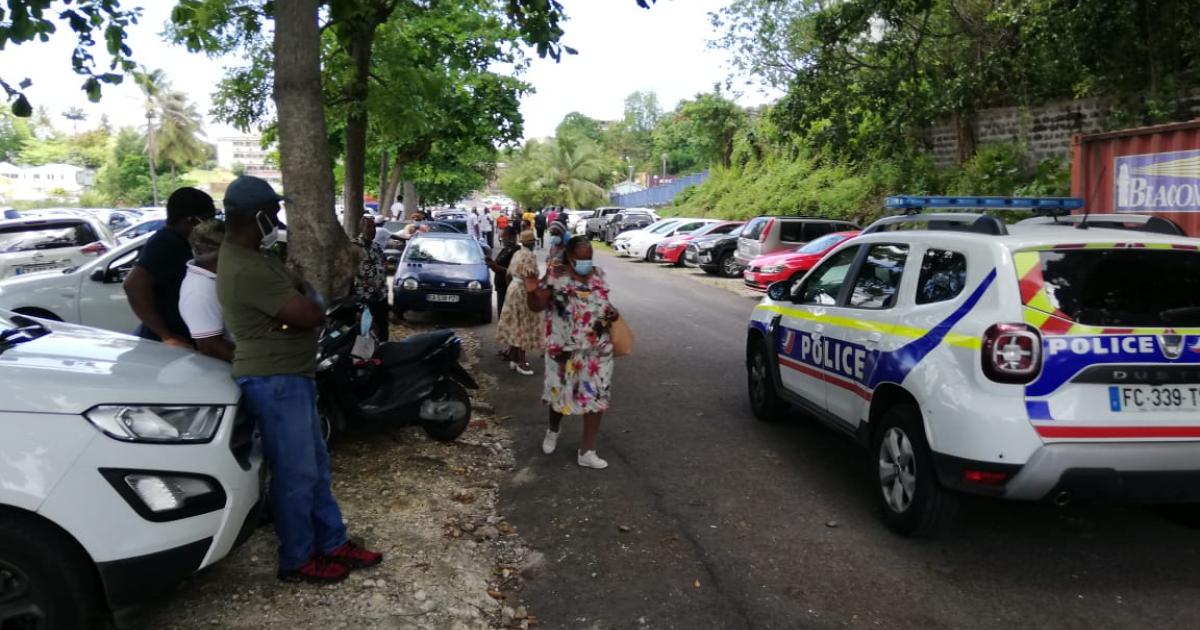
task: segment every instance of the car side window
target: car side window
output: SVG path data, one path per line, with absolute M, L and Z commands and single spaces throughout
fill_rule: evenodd
M 928 249 L 923 258 L 916 293 L 916 304 L 925 304 L 951 300 L 961 293 L 966 283 L 967 267 L 966 257 L 962 253 L 936 249 Z
M 761 218 L 756 218 L 746 225 L 741 234 L 741 237 L 753 240 L 755 240 L 759 238 L 766 224 L 769 220 L 768 218 L 760 217 Z
M 797 302 L 803 304 L 808 304 L 832 306 L 836 304 L 850 269 L 860 249 L 860 246 L 851 246 L 834 254 L 811 272 L 804 282 L 797 287 L 800 291 Z
M 803 242 L 808 240 L 805 236 L 805 229 L 806 223 L 799 221 L 780 221 L 780 240 L 783 242 Z
M 803 241 L 810 242 L 836 231 L 836 225 L 824 222 L 809 222 L 804 224 L 804 230 Z
M 856 277 L 855 283 L 849 301 L 849 307 L 871 309 L 886 309 L 894 306 L 909 249 L 907 245 L 895 244 L 880 244 L 871 246 Z

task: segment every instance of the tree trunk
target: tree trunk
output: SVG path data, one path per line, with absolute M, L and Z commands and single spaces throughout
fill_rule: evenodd
M 419 209 L 419 200 L 414 181 L 408 180 L 404 180 L 403 185 L 404 216 L 409 217 Z
M 974 128 L 974 117 L 972 113 L 966 112 L 959 112 L 954 118 L 956 133 L 956 144 L 958 151 L 958 163 L 963 164 L 973 158 L 976 152 L 977 146 Z
M 319 0 L 289 0 L 275 4 L 274 63 L 274 98 L 278 116 L 280 163 L 284 189 L 288 197 L 288 233 L 289 265 L 307 279 L 329 300 L 341 297 L 350 285 L 355 265 L 349 240 L 337 224 L 334 213 L 334 182 L 325 121 L 320 68 L 321 41 L 318 23 Z
M 385 210 L 384 204 L 386 188 L 388 183 L 389 173 L 389 168 L 388 153 L 385 149 L 381 154 L 380 163 L 378 187 L 377 188 L 380 206 L 379 210 L 380 214 L 384 214 Z M 388 202 L 389 206 L 391 202 Z
M 363 213 L 368 122 L 366 104 L 372 47 L 376 29 L 375 23 L 367 21 L 359 24 L 351 32 L 348 44 L 350 55 L 354 65 L 354 78 L 347 90 L 348 110 L 346 124 L 346 147 L 344 163 L 344 194 L 345 210 L 343 218 L 343 228 L 349 236 L 356 236 Z
M 381 203 L 387 203 L 386 216 L 392 216 L 391 209 L 391 204 L 396 200 L 400 186 L 400 181 L 403 164 L 401 160 L 401 156 L 397 155 L 394 166 L 388 177 L 386 186 L 382 195 Z M 397 218 L 405 218 L 405 216 L 395 217 Z

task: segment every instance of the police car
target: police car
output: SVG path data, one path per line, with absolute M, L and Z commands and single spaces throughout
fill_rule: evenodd
M 800 281 L 773 284 L 750 318 L 746 348 L 749 394 L 753 413 L 762 420 L 779 419 L 795 406 L 866 445 L 878 479 L 877 499 L 888 527 L 909 536 L 930 533 L 949 520 L 961 492 L 1064 504 L 1074 499 L 1188 503 L 1200 502 L 1200 240 L 1183 237 L 1175 224 L 1148 217 L 1096 217 L 1098 228 L 1070 212 L 1084 205 L 1074 198 L 892 197 L 887 206 L 905 214 L 884 218 L 832 251 Z M 1028 208 L 1042 215 L 1010 226 L 977 210 Z M 919 213 L 929 208 L 953 208 L 959 212 Z

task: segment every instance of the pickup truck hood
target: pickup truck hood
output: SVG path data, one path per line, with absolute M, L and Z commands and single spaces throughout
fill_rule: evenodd
M 193 352 L 169 347 L 160 343 L 102 330 L 57 322 L 45 322 L 52 333 L 15 346 L 0 354 L 0 411 L 54 413 L 81 413 L 98 404 L 116 403 L 187 404 L 236 404 L 240 392 L 231 378 L 229 364 Z

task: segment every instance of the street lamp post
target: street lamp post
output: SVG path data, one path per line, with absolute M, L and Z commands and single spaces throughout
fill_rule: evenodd
M 153 123 L 154 117 L 154 113 L 152 109 L 147 109 L 146 116 L 147 121 L 148 145 L 148 157 L 152 187 L 153 206 L 159 206 L 159 198 L 157 186 L 156 161 L 155 138 L 155 132 Z
M 662 157 L 662 178 L 665 179 L 667 172 L 667 166 L 668 154 L 664 152 L 661 157 Z

